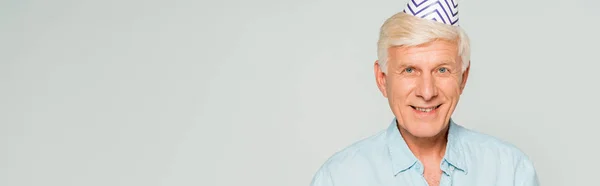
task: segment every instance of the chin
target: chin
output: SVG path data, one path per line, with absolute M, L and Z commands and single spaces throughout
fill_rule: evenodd
M 427 123 L 420 123 L 416 122 L 418 123 L 413 123 L 413 125 L 411 126 L 405 126 L 403 127 L 407 132 L 416 137 L 423 138 L 433 137 L 439 134 L 443 131 L 444 127 L 445 126 L 435 123 L 437 124 Z
M 413 106 L 410 107 L 404 112 L 408 118 L 404 118 L 405 123 L 401 125 L 404 130 L 412 135 L 416 137 L 423 138 L 433 137 L 440 134 L 447 127 L 447 123 L 444 118 L 445 114 L 448 111 L 446 105 L 439 105 L 432 107 L 428 110 L 423 111 L 418 109 Z

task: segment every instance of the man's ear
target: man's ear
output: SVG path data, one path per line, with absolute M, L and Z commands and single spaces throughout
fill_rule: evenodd
M 374 66 L 374 71 L 377 85 L 380 91 L 383 95 L 383 96 L 387 98 L 387 93 L 386 88 L 387 90 L 386 83 L 386 75 L 382 70 L 381 72 L 381 67 L 378 61 L 379 60 L 376 60 Z
M 468 78 L 471 64 L 469 61 L 469 64 L 465 70 L 462 74 L 462 78 L 460 86 L 460 89 L 461 95 L 466 85 Z

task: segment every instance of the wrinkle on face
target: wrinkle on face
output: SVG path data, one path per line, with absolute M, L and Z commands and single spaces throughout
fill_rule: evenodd
M 382 92 L 388 99 L 389 104 L 399 123 L 400 127 L 404 129 L 412 135 L 424 137 L 431 137 L 437 135 L 446 128 L 464 87 L 463 74 L 460 58 L 458 54 L 458 46 L 456 42 L 441 40 L 437 40 L 432 42 L 417 46 L 407 47 L 401 46 L 389 48 L 388 73 L 377 77 L 385 80 L 378 80 Z M 426 114 L 415 112 L 414 107 L 428 107 L 433 106 L 441 104 L 439 108 L 435 109 L 435 114 Z

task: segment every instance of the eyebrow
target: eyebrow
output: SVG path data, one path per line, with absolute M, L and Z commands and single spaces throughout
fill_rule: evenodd
M 442 66 L 446 65 L 450 66 L 454 65 L 458 65 L 458 62 L 454 61 L 443 61 L 439 64 L 438 65 L 438 66 Z
M 443 65 L 449 66 L 458 65 L 458 62 L 454 60 L 445 60 L 438 64 L 435 65 L 438 66 L 445 66 Z M 419 66 L 415 63 L 409 62 L 402 62 L 402 64 L 397 66 L 397 68 L 415 67 Z

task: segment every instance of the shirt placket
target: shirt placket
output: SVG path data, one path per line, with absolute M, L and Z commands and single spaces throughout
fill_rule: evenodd
M 446 162 L 445 161 L 443 167 L 444 167 L 442 176 L 440 179 L 440 186 L 452 186 L 453 179 L 453 175 L 455 171 L 456 170 L 454 166 L 450 165 Z

